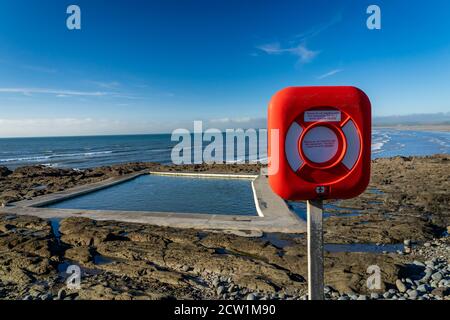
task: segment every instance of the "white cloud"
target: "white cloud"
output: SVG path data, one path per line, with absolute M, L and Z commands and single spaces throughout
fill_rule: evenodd
M 299 58 L 299 62 L 303 64 L 311 62 L 321 51 L 314 51 L 307 48 L 304 44 L 300 44 L 296 46 L 292 47 L 287 47 L 283 48 L 277 41 L 276 43 L 272 43 L 259 46 L 258 49 L 270 55 L 275 55 L 288 54 L 293 55 Z
M 310 29 L 306 31 L 295 36 L 296 39 L 299 39 L 299 41 L 305 41 L 319 35 L 319 34 L 323 32 L 342 21 L 342 13 L 340 12 L 333 16 L 328 22 L 318 25 L 317 25 Z
M 88 135 L 123 134 L 136 133 L 146 133 L 159 132 L 165 128 L 158 127 L 157 123 L 142 121 L 124 121 L 112 119 L 102 119 L 86 117 L 87 118 L 40 118 L 18 119 L 0 119 L 0 137 L 14 137 L 47 136 Z
M 331 71 L 321 75 L 316 78 L 320 80 L 334 75 L 343 71 L 343 69 L 335 69 Z
M 87 81 L 90 83 L 102 88 L 109 89 L 113 89 L 117 88 L 121 85 L 119 82 L 115 81 L 106 82 L 100 81 Z
M 64 96 L 105 96 L 111 94 L 107 92 L 93 91 L 87 91 L 65 90 L 54 89 L 42 88 L 0 88 L 0 93 L 16 93 L 25 95 L 36 94 L 50 94 L 59 96 L 63 95 Z
M 342 14 L 338 13 L 328 21 L 322 24 L 316 26 L 302 33 L 295 35 L 290 43 L 298 43 L 294 46 L 283 46 L 278 42 L 266 44 L 256 47 L 260 50 L 270 55 L 274 55 L 289 54 L 299 57 L 299 63 L 305 64 L 310 62 L 320 54 L 320 51 L 315 51 L 307 48 L 306 44 L 307 40 L 316 36 L 328 29 L 334 25 L 342 21 Z M 253 56 L 257 56 L 257 54 L 250 54 Z

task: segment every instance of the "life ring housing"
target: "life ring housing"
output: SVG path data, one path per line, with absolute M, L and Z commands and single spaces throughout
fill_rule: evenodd
M 359 89 L 352 87 L 292 87 L 279 91 L 272 99 L 269 107 L 268 122 L 269 135 L 272 129 L 279 129 L 279 136 L 278 145 L 274 146 L 269 137 L 269 167 L 277 161 L 278 170 L 270 170 L 269 182 L 273 190 L 283 198 L 291 200 L 334 199 L 344 199 L 353 197 L 363 192 L 367 186 L 370 178 L 371 126 L 371 106 L 368 97 Z M 279 159 L 271 159 L 273 147 L 279 147 Z

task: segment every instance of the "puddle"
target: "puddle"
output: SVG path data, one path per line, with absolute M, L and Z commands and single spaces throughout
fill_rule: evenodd
M 398 250 L 403 251 L 405 245 L 401 244 L 384 244 L 380 245 L 372 244 L 324 244 L 324 251 L 335 252 L 359 252 L 374 253 L 393 252 L 397 252 Z
M 376 188 L 370 188 L 366 191 L 370 194 L 376 194 L 380 195 L 384 194 L 384 192 Z
M 295 243 L 290 239 L 286 239 L 286 237 L 290 237 L 285 234 L 271 233 L 264 233 L 263 237 L 261 238 L 263 241 L 267 241 L 271 243 L 274 246 L 279 249 L 283 249 L 286 247 L 291 246 Z
M 58 244 L 60 244 L 61 233 L 60 232 L 60 223 L 62 219 L 60 218 L 53 218 L 49 219 L 51 226 L 52 231 L 56 239 Z
M 101 255 L 96 255 L 93 257 L 93 261 L 95 265 L 103 265 L 110 264 L 116 261 L 112 259 Z
M 214 251 L 215 249 L 215 254 L 220 254 L 224 255 L 227 254 L 231 254 L 224 248 L 215 248 Z

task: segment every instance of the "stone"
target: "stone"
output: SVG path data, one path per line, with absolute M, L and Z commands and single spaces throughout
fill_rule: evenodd
M 414 265 L 422 267 L 425 267 L 425 263 L 424 265 L 422 262 L 415 260 L 413 262 Z
M 399 279 L 397 279 L 395 283 L 397 288 L 399 292 L 404 293 L 406 290 L 407 289 L 404 283 Z
M 419 294 L 417 290 L 409 290 L 408 293 L 409 298 L 414 299 L 416 299 L 417 298 Z
M 408 247 L 411 246 L 411 240 L 409 239 L 405 239 L 403 243 L 405 244 L 403 245 Z
M 357 299 L 358 300 L 367 300 L 367 296 L 365 295 L 359 295 Z
M 375 300 L 378 299 L 379 299 L 379 294 L 374 292 L 370 294 L 370 298 Z
M 183 265 L 181 268 L 182 271 L 184 272 L 188 272 L 190 269 L 191 268 L 187 265 Z
M 47 294 L 43 294 L 41 297 L 41 300 L 53 300 L 53 295 L 50 293 L 45 293 Z
M 66 290 L 63 288 L 62 288 L 58 291 L 57 296 L 57 297 L 59 300 L 63 300 L 66 296 Z
M 425 284 L 421 284 L 423 285 L 418 286 L 416 290 L 420 292 L 424 293 L 428 292 L 428 286 Z
M 442 297 L 450 295 L 450 288 L 440 287 L 435 289 L 431 292 L 434 296 Z
M 440 282 L 439 280 L 438 287 L 448 287 L 449 285 L 449 281 L 444 279 L 443 278 Z
M 424 245 L 424 247 L 431 247 L 431 243 L 429 242 L 425 242 Z
M 224 293 L 225 291 L 225 287 L 223 286 L 219 286 L 217 289 L 217 295 L 220 295 Z
M 443 273 L 438 272 L 434 273 L 431 277 L 434 281 L 438 281 L 438 282 L 443 278 L 442 274 Z
M 247 295 L 246 300 L 256 300 L 256 298 L 255 294 L 251 293 Z

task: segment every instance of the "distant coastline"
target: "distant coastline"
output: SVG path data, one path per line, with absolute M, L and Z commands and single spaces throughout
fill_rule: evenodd
M 378 129 L 396 129 L 401 130 L 422 131 L 444 132 L 450 132 L 450 124 L 413 124 L 410 125 L 406 124 L 400 124 L 378 125 L 374 124 L 373 128 Z

